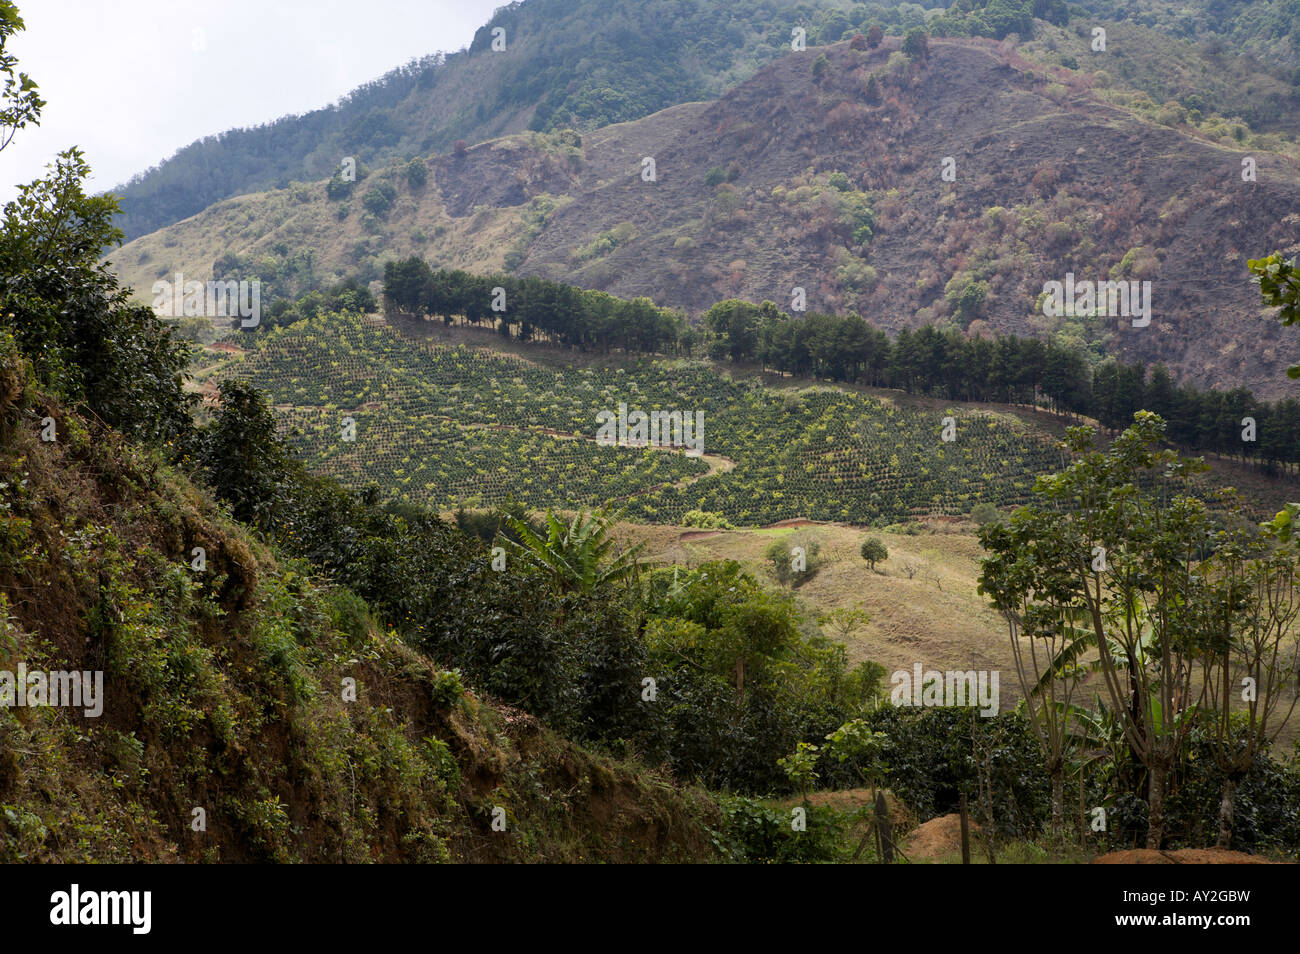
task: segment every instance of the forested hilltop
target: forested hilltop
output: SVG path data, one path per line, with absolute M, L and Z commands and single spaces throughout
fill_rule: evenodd
M 935 36 L 1040 39 L 1044 59 L 1077 70 L 1088 69 L 1086 35 L 1097 22 L 1112 27 L 1127 49 L 1110 74 L 1153 104 L 1233 117 L 1260 131 L 1296 128 L 1295 94 L 1300 72 L 1296 41 L 1300 20 L 1293 3 L 1259 0 L 1228 6 L 1204 0 L 1182 3 L 1033 0 L 959 0 L 955 3 L 853 3 L 848 0 L 649 0 L 635 3 L 598 0 L 526 0 L 501 7 L 465 50 L 429 54 L 355 90 L 334 105 L 258 127 L 231 130 L 196 141 L 114 191 L 122 198 L 122 226 L 130 239 L 178 221 L 230 196 L 327 177 L 346 155 L 370 164 L 449 151 L 458 139 L 470 143 L 525 130 L 590 129 L 643 117 L 676 104 L 715 98 L 789 50 L 793 27 L 804 28 L 809 46 L 839 42 L 878 24 L 894 36 L 923 25 Z M 491 51 L 496 28 L 505 30 L 506 51 Z

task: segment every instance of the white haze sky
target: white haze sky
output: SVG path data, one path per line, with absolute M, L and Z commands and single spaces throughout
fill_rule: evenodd
M 94 172 L 87 191 L 105 191 L 168 157 L 193 140 L 235 127 L 256 125 L 333 103 L 348 91 L 420 55 L 464 48 L 503 0 L 15 0 L 27 29 L 10 39 L 8 49 L 37 84 L 46 103 L 40 127 L 21 129 L 0 156 L 0 202 L 13 198 L 15 185 L 39 178 L 57 153 L 73 145 L 81 147 Z

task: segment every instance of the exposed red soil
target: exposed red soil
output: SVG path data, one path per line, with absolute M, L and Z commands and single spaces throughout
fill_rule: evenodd
M 960 814 L 953 813 L 931 819 L 916 828 L 908 837 L 902 848 L 910 861 L 932 861 L 939 860 L 961 850 Z M 972 841 L 981 829 L 974 820 L 969 820 L 969 831 Z

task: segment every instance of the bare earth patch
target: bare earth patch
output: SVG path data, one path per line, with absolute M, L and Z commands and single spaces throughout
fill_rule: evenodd
M 919 826 L 909 835 L 902 848 L 911 862 L 939 861 L 961 851 L 961 839 L 960 814 L 953 813 L 932 819 Z M 972 842 L 981 829 L 972 818 L 968 823 Z

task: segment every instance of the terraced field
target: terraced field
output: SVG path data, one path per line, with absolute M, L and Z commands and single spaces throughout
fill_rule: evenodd
M 289 440 L 312 468 L 354 483 L 374 482 L 403 498 L 444 509 L 517 500 L 535 507 L 593 505 L 616 499 L 635 520 L 676 523 L 688 509 L 716 512 L 738 525 L 759 525 L 798 517 L 863 524 L 886 523 L 922 515 L 965 514 L 982 501 L 1005 507 L 1027 500 L 1036 474 L 1059 467 L 1061 459 L 1050 440 L 1012 417 L 957 408 L 930 411 L 825 386 L 784 392 L 731 379 L 707 362 L 648 360 L 616 368 L 546 367 L 483 349 L 448 347 L 404 337 L 376 318 L 330 315 L 273 331 L 255 351 L 219 364 L 213 374 L 242 376 L 270 393 Z M 621 403 L 631 410 L 703 412 L 705 460 L 671 449 L 602 446 L 596 442 L 599 411 L 617 411 Z M 944 417 L 954 418 L 954 440 L 944 441 Z M 355 439 L 345 439 L 346 417 L 355 422 Z

